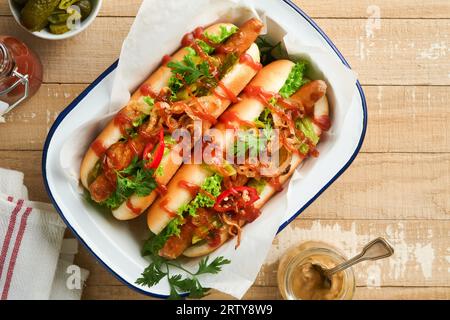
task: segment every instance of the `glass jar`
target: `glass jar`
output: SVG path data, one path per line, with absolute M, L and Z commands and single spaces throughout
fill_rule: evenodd
M 39 58 L 29 47 L 19 40 L 10 36 L 0 36 L 0 115 L 8 112 L 18 105 L 26 99 L 34 95 L 41 85 L 42 81 L 43 71 L 41 62 Z
M 346 258 L 335 248 L 325 243 L 310 241 L 293 248 L 286 253 L 280 260 L 278 271 L 278 283 L 280 291 L 284 299 L 291 300 L 351 300 L 353 296 L 355 288 L 355 279 L 353 269 L 349 268 L 332 276 L 330 286 L 322 287 L 322 281 L 318 282 L 319 280 L 317 272 L 312 265 L 318 265 L 327 269 L 332 268 L 341 263 L 346 261 Z

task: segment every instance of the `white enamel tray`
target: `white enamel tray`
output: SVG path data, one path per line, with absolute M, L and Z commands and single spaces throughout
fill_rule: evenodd
M 92 106 L 103 106 L 108 103 L 117 62 L 105 71 L 60 114 L 51 128 L 45 143 L 42 162 L 42 169 L 45 187 L 54 206 L 70 229 L 101 263 L 119 279 L 132 288 L 142 293 L 158 297 L 167 297 L 168 283 L 162 282 L 151 288 L 136 285 L 135 282 L 149 262 L 140 255 L 142 241 L 148 233 L 144 217 L 126 223 L 117 221 L 109 215 L 103 215 L 85 201 L 71 186 L 60 165 L 60 152 L 63 144 L 74 130 L 82 124 L 98 116 Z M 321 155 L 317 160 L 306 162 L 307 170 L 314 170 L 314 175 L 305 177 L 314 181 L 309 188 L 299 190 L 294 203 L 290 203 L 288 211 L 279 228 L 279 232 L 304 210 L 346 170 L 358 154 L 364 139 L 367 123 L 367 111 L 365 98 L 360 83 L 355 83 L 358 94 L 351 105 L 341 125 L 339 134 L 333 140 L 333 147 L 327 146 L 331 141 L 324 141 L 319 148 Z M 275 21 L 283 21 L 283 25 L 305 38 L 314 40 L 343 64 L 348 65 L 343 56 L 320 28 L 303 12 L 288 0 L 278 1 L 253 1 L 256 9 L 268 12 Z

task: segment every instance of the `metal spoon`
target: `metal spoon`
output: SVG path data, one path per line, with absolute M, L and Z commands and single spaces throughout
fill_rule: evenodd
M 367 260 L 376 260 L 386 258 L 390 256 L 395 252 L 391 244 L 385 239 L 380 237 L 372 241 L 366 245 L 363 249 L 361 253 L 343 263 L 338 265 L 331 269 L 325 269 L 319 265 L 314 264 L 313 266 L 320 275 L 323 280 L 325 286 L 331 287 L 331 277 L 333 274 L 346 269 L 360 262 Z

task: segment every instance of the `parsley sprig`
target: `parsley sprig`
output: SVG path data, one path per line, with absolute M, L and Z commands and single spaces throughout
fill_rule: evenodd
M 210 72 L 209 65 L 207 61 L 201 61 L 194 49 L 187 47 L 188 53 L 184 57 L 182 62 L 172 61 L 167 64 L 168 67 L 172 69 L 172 76 L 169 80 L 169 87 L 172 93 L 172 98 L 176 98 L 176 94 L 186 85 L 191 85 L 195 83 L 200 81 L 204 83 L 211 83 L 215 81 L 214 76 Z
M 156 183 L 153 176 L 154 174 L 154 170 L 144 168 L 144 161 L 137 158 L 139 157 L 134 157 L 132 161 L 128 167 L 121 171 L 116 171 L 117 179 L 117 187 L 113 194 L 106 200 L 102 204 L 111 209 L 116 209 L 132 195 L 135 194 L 141 197 L 149 195 L 156 187 Z
M 268 142 L 272 139 L 274 134 L 272 126 L 270 123 L 264 123 L 264 128 L 256 130 L 253 129 L 245 131 L 238 132 L 238 139 L 234 145 L 234 154 L 240 158 L 245 157 L 248 151 L 249 157 L 255 157 L 258 155 L 263 153 L 267 147 Z
M 188 54 L 184 57 L 182 62 L 174 61 L 168 62 L 167 66 L 172 69 L 172 73 L 175 75 L 178 74 L 182 76 L 187 85 L 192 84 L 197 81 L 201 77 L 212 77 L 209 71 L 209 64 L 205 61 L 201 61 L 203 62 L 197 64 L 194 60 L 194 57 L 196 57 L 196 53 L 194 49 L 190 48 L 185 48 L 188 50 Z
M 165 277 L 167 278 L 170 288 L 170 294 L 169 299 L 180 299 L 183 292 L 188 292 L 190 298 L 200 298 L 206 295 L 209 289 L 202 286 L 198 278 L 201 274 L 217 274 L 222 270 L 222 266 L 230 263 L 231 261 L 221 256 L 214 259 L 213 261 L 209 262 L 209 257 L 204 258 L 200 261 L 196 272 L 192 272 L 185 268 L 178 261 L 169 261 L 161 257 L 154 255 L 150 264 L 136 281 L 136 284 L 143 285 L 151 287 L 157 284 Z M 178 269 L 185 272 L 188 276 L 184 277 L 180 274 L 171 274 L 170 267 Z

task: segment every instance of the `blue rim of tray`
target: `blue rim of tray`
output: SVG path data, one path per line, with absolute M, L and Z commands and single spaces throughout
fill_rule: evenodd
M 108 75 L 117 68 L 119 59 L 117 60 L 109 67 L 95 80 L 75 99 L 61 112 L 50 129 L 44 145 L 42 160 L 42 169 L 44 184 L 46 190 L 55 208 L 65 223 L 72 232 L 96 259 L 119 280 L 129 287 L 143 294 L 158 298 L 168 298 L 168 295 L 162 295 L 146 291 L 132 283 L 130 283 L 124 279 L 107 265 L 86 243 L 72 227 L 65 217 L 54 198 L 51 192 L 48 184 L 46 168 L 47 156 L 47 151 L 54 133 L 63 120 L 84 98 L 88 93 L 92 90 Z M 367 105 L 364 92 L 358 80 L 356 85 L 360 95 L 362 103 L 363 115 L 363 126 L 359 142 L 354 152 L 348 161 L 336 174 L 330 181 L 290 218 L 279 227 L 277 234 L 281 231 L 300 214 L 326 190 L 351 164 L 358 154 L 362 146 L 365 137 L 367 126 Z M 282 0 L 287 4 L 307 21 L 311 26 L 315 28 L 337 55 L 345 66 L 351 68 L 346 60 L 334 44 L 319 26 L 304 12 L 290 0 Z

